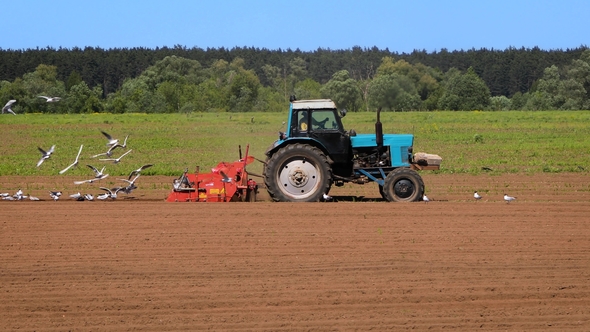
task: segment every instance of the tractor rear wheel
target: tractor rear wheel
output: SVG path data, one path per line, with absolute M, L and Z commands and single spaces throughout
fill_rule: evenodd
M 291 202 L 316 202 L 320 200 L 324 194 L 330 190 L 331 182 L 331 168 L 324 153 L 319 149 L 310 145 L 300 144 L 291 144 L 276 151 L 266 162 L 264 173 L 264 180 L 269 194 L 274 201 Z
M 412 202 L 419 201 L 422 199 L 424 192 L 424 184 L 422 179 L 416 171 L 408 168 L 398 168 L 388 174 L 385 179 L 383 189 L 382 189 L 384 198 L 388 201 L 393 202 Z

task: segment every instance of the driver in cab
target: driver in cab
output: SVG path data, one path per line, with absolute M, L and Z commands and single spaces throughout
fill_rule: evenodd
M 299 126 L 299 130 L 302 131 L 307 131 L 308 127 L 308 112 L 303 110 L 300 114 Z M 313 129 L 317 129 L 322 128 L 320 129 L 325 129 L 325 123 L 330 119 L 326 117 L 323 121 L 319 121 L 315 120 L 312 116 L 312 119 Z

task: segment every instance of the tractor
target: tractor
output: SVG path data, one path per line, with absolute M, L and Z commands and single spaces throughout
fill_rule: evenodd
M 439 155 L 423 153 L 413 153 L 413 134 L 383 134 L 380 119 L 380 110 L 378 108 L 374 134 L 357 134 L 353 129 L 346 131 L 341 120 L 346 114 L 346 109 L 338 110 L 336 105 L 331 99 L 303 100 L 296 100 L 292 95 L 287 125 L 285 132 L 279 131 L 279 138 L 265 151 L 266 157 L 262 176 L 269 195 L 274 201 L 285 202 L 310 202 L 321 201 L 328 193 L 333 185 L 341 187 L 345 183 L 365 184 L 371 182 L 377 182 L 382 198 L 390 202 L 412 202 L 422 200 L 425 189 L 423 181 L 417 170 L 439 170 L 442 159 Z

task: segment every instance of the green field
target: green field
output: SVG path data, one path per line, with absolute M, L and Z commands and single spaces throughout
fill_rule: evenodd
M 178 175 L 187 167 L 191 172 L 198 164 L 204 171 L 220 162 L 238 160 L 238 145 L 245 152 L 246 145 L 250 145 L 250 154 L 265 160 L 264 151 L 276 139 L 287 112 L 277 113 L 204 113 L 182 114 L 120 114 L 47 115 L 43 114 L 0 115 L 0 126 L 2 133 L 0 175 L 55 175 L 72 162 L 81 144 L 85 144 L 79 167 L 68 171 L 69 175 L 84 176 L 92 173 L 84 165 L 91 164 L 100 168 L 105 164 L 110 175 L 123 175 L 145 163 L 156 164 L 144 173 L 150 175 Z M 411 133 L 415 135 L 414 152 L 436 153 L 443 157 L 442 173 L 481 173 L 483 167 L 491 169 L 492 173 L 586 172 L 590 169 L 590 111 L 569 111 L 445 112 L 425 112 L 381 113 L 384 133 Z M 128 148 L 133 150 L 119 165 L 89 158 L 106 150 L 106 140 L 99 130 L 103 130 L 122 141 L 129 134 Z M 361 133 L 374 133 L 375 113 L 349 113 L 343 120 L 345 127 Z M 48 150 L 54 143 L 57 147 L 54 155 L 37 169 L 36 164 L 40 157 L 37 146 Z M 256 163 L 249 169 L 253 172 L 261 172 L 261 163 Z M 116 158 L 123 152 L 120 148 L 113 154 Z

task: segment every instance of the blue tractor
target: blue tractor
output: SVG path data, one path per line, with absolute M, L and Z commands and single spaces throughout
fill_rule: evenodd
M 353 130 L 345 131 L 341 120 L 346 114 L 346 110 L 338 111 L 334 102 L 328 99 L 308 100 L 296 100 L 292 97 L 286 132 L 279 132 L 279 139 L 270 146 L 265 153 L 267 157 L 264 167 L 263 176 L 268 193 L 274 201 L 291 202 L 312 202 L 322 200 L 323 195 L 329 192 L 332 185 L 340 186 L 348 182 L 362 184 L 374 181 L 378 183 L 381 196 L 386 200 L 392 202 L 410 202 L 422 200 L 424 189 L 423 180 L 416 170 L 439 169 L 441 160 L 440 156 L 424 153 L 413 155 L 413 134 L 383 134 L 380 119 L 380 110 L 377 111 L 377 120 L 374 134 L 358 134 Z

